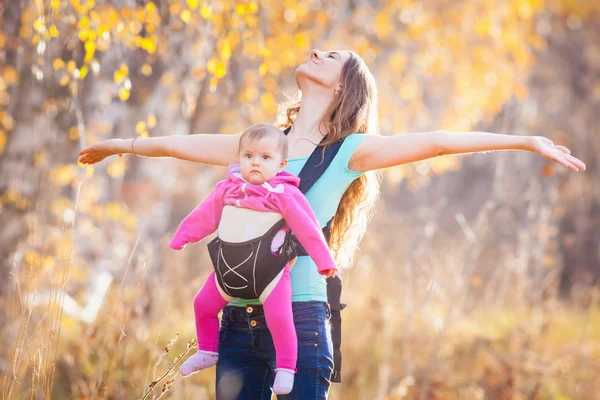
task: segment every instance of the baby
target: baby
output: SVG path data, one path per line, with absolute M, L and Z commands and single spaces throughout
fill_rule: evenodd
M 290 271 L 293 254 L 289 240 L 292 232 L 315 262 L 321 275 L 334 276 L 337 268 L 315 216 L 307 200 L 298 188 L 299 178 L 283 171 L 287 163 L 287 136 L 273 125 L 259 124 L 251 127 L 242 134 L 239 144 L 240 162 L 229 165 L 228 178 L 218 183 L 214 191 L 182 221 L 169 245 L 179 251 L 188 243 L 198 242 L 218 229 L 218 235 L 208 246 L 214 269 L 194 300 L 194 308 L 199 351 L 182 364 L 180 371 L 183 377 L 216 364 L 218 360 L 219 323 L 218 312 L 235 298 L 260 299 L 276 352 L 276 372 L 273 390 L 276 394 L 288 394 L 293 386 L 298 347 L 292 311 Z

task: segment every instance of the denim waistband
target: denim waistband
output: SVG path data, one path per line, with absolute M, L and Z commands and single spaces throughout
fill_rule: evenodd
M 222 312 L 222 325 L 229 328 L 237 326 L 243 327 L 247 327 L 253 320 L 256 326 L 266 326 L 263 305 L 251 305 L 246 307 L 230 306 L 226 306 Z M 292 309 L 295 321 L 314 320 L 327 320 L 332 316 L 328 302 L 316 301 L 308 301 L 306 302 L 292 302 Z

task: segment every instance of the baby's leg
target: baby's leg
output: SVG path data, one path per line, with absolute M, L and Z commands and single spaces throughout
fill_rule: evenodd
M 202 369 L 216 365 L 218 359 L 219 329 L 218 312 L 230 301 L 235 298 L 226 295 L 219 290 L 214 271 L 213 271 L 194 299 L 194 307 L 196 328 L 198 343 L 198 352 L 186 360 L 180 367 L 180 372 L 183 376 L 187 376 Z
M 276 375 L 273 390 L 276 394 L 285 394 L 290 392 L 293 386 L 294 374 L 296 370 L 297 355 L 298 349 L 297 338 L 293 320 L 292 305 L 292 295 L 290 273 L 291 266 L 288 262 L 279 280 L 271 292 L 263 302 L 264 311 L 267 324 L 272 336 L 274 345 L 276 352 Z

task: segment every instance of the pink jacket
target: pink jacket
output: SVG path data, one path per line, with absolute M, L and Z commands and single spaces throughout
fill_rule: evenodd
M 267 182 L 260 184 L 252 184 L 247 182 L 242 178 L 238 162 L 229 166 L 228 172 L 229 178 L 218 183 L 214 191 L 181 222 L 169 245 L 172 249 L 181 250 L 186 244 L 198 242 L 215 231 L 218 227 L 224 205 L 231 205 L 259 211 L 281 213 L 289 227 L 316 264 L 320 273 L 324 275 L 331 269 L 338 270 L 315 216 L 307 200 L 298 188 L 300 178 L 286 172 L 282 172 Z

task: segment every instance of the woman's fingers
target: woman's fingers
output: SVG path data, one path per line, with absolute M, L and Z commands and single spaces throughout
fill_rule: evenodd
M 575 157 L 570 155 L 571 154 L 563 154 L 562 157 L 568 162 L 572 165 L 578 170 L 584 170 L 586 169 L 586 165 L 580 160 Z
M 573 166 L 577 169 L 584 170 L 586 169 L 585 163 L 575 157 L 571 155 L 571 151 L 567 148 L 564 146 L 558 145 L 554 145 L 554 147 L 560 151 L 560 156 L 562 156 L 569 164 Z
M 569 154 L 572 152 L 567 148 L 563 146 L 559 145 L 554 145 L 555 147 L 564 153 Z
M 586 167 L 585 163 L 578 159 L 570 155 L 566 156 L 569 157 L 572 161 L 574 163 L 581 169 L 584 170 L 586 169 Z
M 585 164 L 579 160 L 572 156 L 568 155 L 565 155 L 561 156 L 556 157 L 559 159 L 562 164 L 576 172 L 580 170 L 585 170 Z

